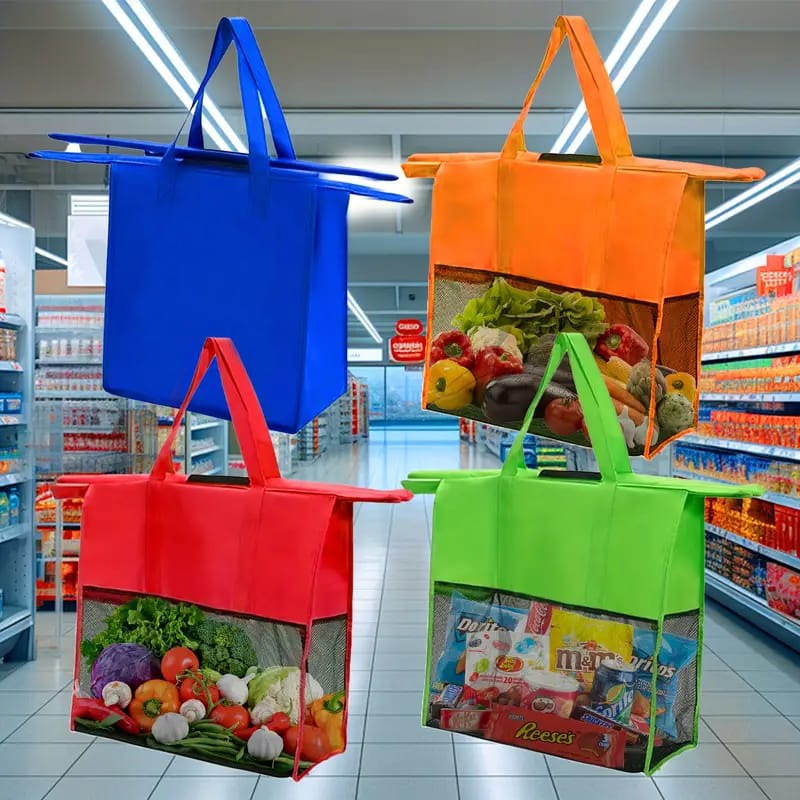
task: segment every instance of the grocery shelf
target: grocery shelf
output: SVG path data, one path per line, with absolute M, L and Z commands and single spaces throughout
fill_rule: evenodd
M 772 345 L 757 347 L 735 350 L 706 353 L 702 355 L 702 362 L 705 363 L 771 355 L 800 353 L 800 342 L 791 342 Z
M 102 364 L 102 359 L 83 356 L 84 357 L 72 357 L 36 358 L 36 366 L 94 366 Z
M 765 492 L 756 498 L 778 505 L 800 510 L 800 499 L 786 495 L 782 495 L 777 493 Z M 677 468 L 672 468 L 672 475 L 676 477 L 694 480 L 701 480 L 726 484 L 739 485 L 737 482 L 695 473 Z
M 34 526 L 38 528 L 51 529 L 55 529 L 57 523 L 53 522 L 37 522 Z M 64 530 L 75 530 L 80 528 L 80 522 L 65 522 L 62 526 Z
M 713 439 L 695 435 L 687 435 L 681 439 L 681 443 L 689 444 L 704 447 L 750 453 L 788 460 L 800 461 L 800 449 L 789 448 L 757 444 L 724 439 Z
M 732 394 L 728 393 L 700 393 L 700 402 L 712 401 L 717 402 L 775 403 L 800 403 L 800 393 L 792 393 L 787 392 L 783 393 Z
M 214 428 L 218 427 L 223 424 L 224 420 L 215 420 L 213 421 L 197 423 L 192 422 L 191 430 L 194 431 L 206 429 Z M 172 421 L 168 424 L 172 425 Z
M 93 391 L 74 391 L 40 390 L 36 389 L 36 395 L 37 399 L 71 400 L 78 399 L 100 399 L 113 398 L 113 396 L 100 389 Z
M 797 570 L 800 570 L 800 557 L 774 549 L 722 528 L 706 523 L 705 528 L 711 533 L 759 554 L 771 560 Z
M 79 556 L 62 556 L 60 560 L 64 563 L 71 562 L 79 562 Z M 43 556 L 39 555 L 38 559 L 43 562 L 55 562 L 58 560 L 56 556 Z
M 795 620 L 770 608 L 764 599 L 742 588 L 706 567 L 706 593 L 720 603 L 780 640 L 790 647 L 800 652 L 800 620 Z
M 13 473 L 0 474 L 0 487 L 13 485 L 22 483 L 30 479 L 28 476 L 22 473 L 15 472 Z
M 0 372 L 12 372 L 19 373 L 23 372 L 23 366 L 19 362 L 15 361 L 0 361 Z
M 17 635 L 28 628 L 33 624 L 33 617 L 29 609 L 13 605 L 8 604 L 4 605 L 2 618 L 0 618 L 0 643 L 13 636 Z
M 26 535 L 30 530 L 30 525 L 25 523 L 13 525 L 0 529 L 0 543 L 18 538 Z
M 12 327 L 19 328 L 25 326 L 25 320 L 19 315 L 12 313 L 0 313 L 0 325 L 7 327 Z
M 206 447 L 191 451 L 191 456 L 193 459 L 200 456 L 220 451 L 223 448 L 219 445 L 215 445 Z

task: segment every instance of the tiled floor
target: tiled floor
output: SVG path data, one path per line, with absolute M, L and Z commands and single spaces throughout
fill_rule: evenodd
M 39 661 L 14 668 L 0 665 L 0 800 L 262 800 L 408 800 L 582 800 L 587 797 L 599 800 L 797 800 L 800 795 L 800 658 L 713 603 L 707 607 L 700 747 L 671 761 L 654 779 L 625 775 L 424 729 L 418 723 L 424 662 L 428 548 L 431 503 L 427 497 L 402 506 L 360 506 L 356 528 L 356 582 L 350 734 L 348 751 L 299 784 L 256 777 L 68 732 L 66 718 L 75 620 L 69 620 L 60 659 L 55 653 L 52 615 L 38 616 L 41 644 Z M 409 468 L 497 466 L 492 457 L 455 443 L 455 434 L 373 434 L 370 445 L 344 449 L 300 472 L 301 477 L 394 487 Z

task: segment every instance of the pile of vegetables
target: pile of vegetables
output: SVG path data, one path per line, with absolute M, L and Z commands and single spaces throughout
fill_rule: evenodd
M 90 697 L 74 697 L 72 715 L 76 725 L 93 733 L 114 730 L 142 744 L 198 757 L 231 760 L 246 765 L 269 765 L 282 772 L 291 771 L 297 753 L 304 768 L 344 749 L 344 694 L 326 694 L 314 676 L 305 673 L 305 691 L 301 699 L 301 670 L 293 666 L 259 667 L 251 640 L 244 629 L 232 623 L 211 619 L 195 606 L 146 597 L 124 604 L 109 615 L 105 631 L 82 643 L 81 651 L 91 669 Z M 170 639 L 192 643 L 168 646 Z M 159 623 L 170 630 L 153 630 Z
M 692 426 L 694 419 L 695 380 L 689 373 L 679 373 L 651 364 L 648 344 L 633 328 L 621 323 L 607 324 L 605 307 L 597 299 L 574 292 L 555 292 L 541 285 L 531 290 L 518 289 L 499 276 L 480 297 L 470 300 L 452 322 L 454 329 L 440 333 L 431 344 L 426 390 L 426 405 L 510 427 L 518 427 L 541 384 L 557 332 L 581 332 L 592 348 L 629 449 L 640 452 L 647 442 L 651 396 L 655 403 L 656 416 L 651 435 L 651 444 L 663 441 Z M 569 365 L 561 363 L 535 412 L 541 435 L 551 434 L 581 444 L 589 439 Z

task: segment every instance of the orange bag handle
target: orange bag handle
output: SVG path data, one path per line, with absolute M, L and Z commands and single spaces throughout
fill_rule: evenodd
M 501 152 L 504 158 L 515 158 L 517 153 L 525 150 L 524 125 L 542 79 L 549 69 L 565 38 L 569 40 L 571 55 L 601 159 L 605 163 L 613 165 L 619 160 L 633 155 L 623 116 L 607 70 L 586 22 L 581 16 L 559 16 L 556 21 L 545 54 L 535 78 L 526 96 L 521 113 L 512 127 Z

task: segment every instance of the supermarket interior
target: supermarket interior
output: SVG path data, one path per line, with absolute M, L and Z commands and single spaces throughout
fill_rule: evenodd
M 800 92 L 800 0 L 119 0 L 0 0 L 0 285 L 0 800 L 320 800 L 578 800 L 797 800 L 800 796 Z M 96 495 L 56 487 L 59 476 L 156 476 L 159 452 L 195 491 L 256 485 L 249 433 L 199 404 L 178 412 L 194 363 L 186 364 L 168 405 L 134 392 L 111 393 L 107 369 L 146 338 L 138 321 L 120 326 L 120 296 L 142 300 L 161 277 L 123 285 L 111 270 L 146 256 L 121 250 L 119 185 L 111 178 L 122 143 L 141 151 L 118 171 L 169 158 L 177 130 L 190 138 L 180 158 L 191 163 L 193 147 L 216 148 L 216 172 L 239 171 L 254 127 L 241 102 L 261 79 L 243 56 L 226 56 L 190 126 L 187 117 L 221 16 L 247 17 L 275 85 L 294 148 L 287 161 L 268 100 L 260 101 L 275 140 L 272 167 L 348 188 L 346 282 L 313 298 L 335 311 L 306 336 L 314 361 L 268 318 L 293 303 L 289 261 L 262 279 L 268 261 L 230 235 L 231 257 L 202 256 L 170 275 L 179 247 L 163 263 L 163 294 L 146 323 L 164 342 L 205 325 L 204 336 L 229 336 L 223 320 L 243 282 L 258 317 L 247 322 L 268 364 L 285 364 L 265 385 L 247 348 L 238 347 L 257 389 L 281 394 L 299 370 L 310 383 L 342 362 L 336 390 L 291 433 L 267 420 L 280 474 L 296 494 L 300 480 L 416 493 L 353 506 L 352 552 L 337 549 L 353 599 L 346 609 L 349 644 L 336 643 L 346 693 L 327 683 L 309 623 L 295 670 L 295 700 L 323 684 L 303 716 L 265 682 L 271 670 L 198 666 L 189 633 L 146 658 L 181 649 L 195 657 L 170 684 L 186 737 L 135 717 L 146 685 L 170 683 L 164 660 L 137 676 L 102 657 L 114 647 L 143 648 L 132 627 L 190 624 L 128 616 L 129 636 L 110 633 L 121 603 L 145 602 L 123 581 L 140 567 L 147 588 L 169 571 L 142 553 L 103 551 L 120 571 L 120 584 L 98 582 L 98 556 L 82 548 L 84 511 Z M 654 486 L 691 486 L 675 515 L 696 510 L 698 601 L 683 606 L 659 594 L 660 623 L 635 602 L 606 615 L 590 588 L 556 598 L 530 588 L 457 578 L 478 535 L 434 474 L 506 475 L 513 460 L 562 486 L 607 482 L 606 446 Z M 584 16 L 611 78 L 638 167 L 608 166 L 607 143 L 582 101 L 579 58 L 592 61 L 567 24 L 575 66 L 562 51 L 536 94 L 519 160 L 549 170 L 616 171 L 585 207 L 554 181 L 537 184 L 541 197 L 520 207 L 532 220 L 570 202 L 569 245 L 550 256 L 556 238 L 536 222 L 519 241 L 553 264 L 531 284 L 515 255 L 473 253 L 477 235 L 511 239 L 494 190 L 478 167 L 463 181 L 444 154 L 502 154 L 557 16 Z M 238 554 L 233 516 L 206 505 L 218 542 L 199 543 L 185 530 L 163 528 L 193 586 L 227 581 L 207 566 Z M 588 587 L 636 569 L 659 531 L 659 514 L 640 499 L 632 552 L 602 552 L 611 539 L 573 547 Z M 602 660 L 582 671 L 506 656 L 527 674 L 500 698 L 476 631 L 498 648 L 573 646 Z M 592 227 L 585 219 L 629 189 L 628 177 L 666 159 L 681 179 L 643 197 L 637 215 Z M 643 298 L 632 288 L 672 258 L 694 266 L 695 288 Z M 596 299 L 566 274 L 590 249 L 629 238 L 616 249 L 628 262 L 605 258 Z M 278 779 L 319 760 L 301 740 L 338 716 L 347 731 L 344 753 L 327 732 L 327 759 L 302 780 Z M 586 384 L 608 388 L 617 417 L 609 446 L 586 407 Z M 565 331 L 589 341 L 588 360 L 568 349 L 572 370 L 556 361 L 553 385 L 545 391 L 547 358 Z M 277 560 L 256 587 L 233 586 L 237 597 L 288 591 Z M 683 198 L 669 217 L 673 240 L 662 245 L 645 221 L 673 201 L 670 192 Z M 456 199 L 453 186 L 490 196 L 491 217 Z M 538 736 L 500 737 L 516 706 Z M 619 679 L 621 711 L 598 699 L 602 680 Z M 463 519 L 465 530 L 443 565 L 444 529 Z M 162 237 L 174 222 L 146 217 L 141 241 Z M 149 746 L 111 740 L 122 717 Z M 133 377 L 160 369 L 150 350 L 127 369 Z M 250 739 L 235 738 L 229 710 L 243 708 Z M 227 221 L 223 196 L 206 198 L 211 221 Z M 568 723 L 577 725 L 580 755 L 568 755 Z M 271 705 L 270 716 L 256 717 L 255 686 Z M 375 202 L 375 186 L 414 202 Z M 205 223 L 182 227 L 184 237 L 201 240 Z M 691 570 L 662 551 L 664 570 Z M 243 621 L 254 641 L 267 621 Z M 534 548 L 523 557 L 546 563 L 551 554 Z M 322 225 L 311 237 L 338 247 Z M 108 615 L 108 631 L 98 634 L 97 609 Z M 543 717 L 556 718 L 555 734 L 541 731 Z M 165 589 L 168 600 L 204 603 Z M 596 725 L 607 737 L 585 745 Z M 400 177 L 380 184 L 376 172 Z

